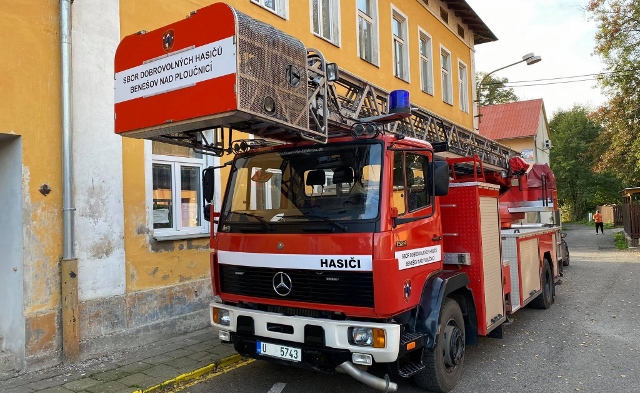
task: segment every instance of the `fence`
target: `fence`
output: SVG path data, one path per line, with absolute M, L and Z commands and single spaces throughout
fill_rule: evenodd
M 612 224 L 616 226 L 623 226 L 625 234 L 631 239 L 631 246 L 638 246 L 640 242 L 640 204 L 636 203 L 631 204 L 627 203 L 616 205 L 596 206 L 603 216 L 603 222 Z
M 623 226 L 624 221 L 623 218 L 623 211 L 622 206 L 618 205 L 612 206 L 613 210 L 613 214 L 614 220 L 613 222 L 615 226 Z
M 599 210 L 603 216 L 603 222 L 605 223 L 612 224 L 616 226 L 623 226 L 623 220 L 622 205 L 606 205 L 604 206 L 597 206 L 597 210 Z
M 638 246 L 639 241 L 640 237 L 640 204 L 628 204 L 626 203 L 621 205 L 622 211 L 624 230 L 626 234 L 631 240 L 632 243 L 631 246 Z

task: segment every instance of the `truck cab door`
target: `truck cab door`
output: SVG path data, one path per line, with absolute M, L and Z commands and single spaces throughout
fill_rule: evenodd
M 393 180 L 390 206 L 397 211 L 392 230 L 394 253 L 398 263 L 398 278 L 404 280 L 405 292 L 405 301 L 418 301 L 422 287 L 410 288 L 414 285 L 420 285 L 432 271 L 442 269 L 442 233 L 440 220 L 436 212 L 435 197 L 430 192 L 428 177 L 429 169 L 430 153 L 422 151 L 394 151 L 393 170 Z

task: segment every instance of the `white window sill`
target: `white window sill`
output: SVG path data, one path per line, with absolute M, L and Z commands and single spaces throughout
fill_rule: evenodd
M 409 84 L 410 84 L 410 80 L 406 79 L 404 79 L 396 75 L 394 75 L 396 78 L 400 80 Z
M 365 62 L 378 68 L 380 68 L 379 65 L 373 62 L 367 60 L 359 56 L 359 58 Z
M 320 39 L 321 39 L 339 48 L 341 48 L 340 47 L 339 43 L 337 43 L 326 38 L 321 35 L 317 34 L 318 33 L 313 32 L 313 35 Z
M 157 241 L 168 241 L 188 239 L 201 238 L 206 238 L 210 237 L 209 232 L 202 232 L 200 233 L 172 233 L 174 234 L 166 233 L 154 233 L 153 238 Z
M 288 20 L 287 16 L 279 14 L 278 12 L 271 9 L 256 2 L 252 1 L 253 4 L 275 15 L 285 20 Z

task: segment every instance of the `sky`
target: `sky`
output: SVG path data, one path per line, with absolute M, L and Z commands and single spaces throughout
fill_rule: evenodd
M 595 44 L 596 23 L 588 20 L 584 9 L 588 0 L 467 0 L 468 3 L 497 37 L 498 41 L 475 46 L 476 72 L 489 72 L 522 59 L 523 55 L 532 52 L 542 57 L 542 61 L 536 64 L 528 65 L 524 62 L 497 72 L 493 76 L 503 78 L 508 78 L 510 82 L 523 81 L 532 81 L 521 85 L 547 83 L 559 81 L 533 81 L 533 80 L 592 74 L 605 71 L 604 65 L 596 55 L 592 55 Z M 514 87 L 514 91 L 520 100 L 543 98 L 548 120 L 558 110 L 570 110 L 576 103 L 594 109 L 606 100 L 594 80 L 580 82 L 521 87 Z

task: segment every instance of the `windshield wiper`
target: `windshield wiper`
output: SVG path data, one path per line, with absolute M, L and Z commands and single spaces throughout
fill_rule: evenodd
M 347 230 L 346 226 L 338 222 L 327 217 L 313 214 L 305 214 L 301 215 L 283 216 L 283 218 L 313 218 L 320 219 L 328 223 L 333 225 L 343 231 L 343 232 Z
M 251 217 L 255 218 L 258 221 L 268 230 L 272 231 L 275 229 L 273 225 L 269 224 L 263 217 L 252 213 L 241 212 L 237 211 L 231 211 L 228 213 Z

